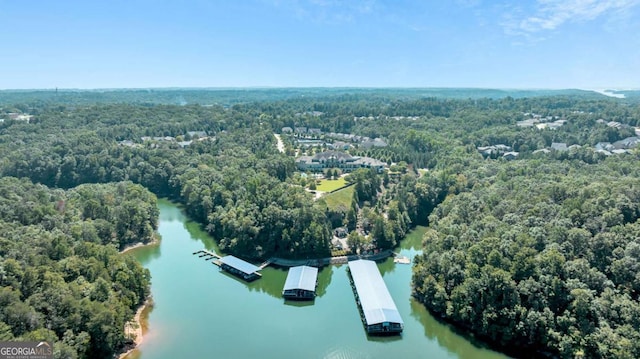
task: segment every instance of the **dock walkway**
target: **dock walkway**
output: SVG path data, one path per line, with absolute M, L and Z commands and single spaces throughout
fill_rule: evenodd
M 289 259 L 274 257 L 270 258 L 258 266 L 259 269 L 263 269 L 272 264 L 282 267 L 311 266 L 320 267 L 332 264 L 346 264 L 350 261 L 361 259 L 373 260 L 374 261 L 381 260 L 396 255 L 390 250 L 386 250 L 373 254 L 352 255 L 346 256 L 330 257 L 310 259 Z M 222 257 L 222 256 L 208 250 L 203 249 L 192 253 L 195 255 L 206 260 L 212 260 L 212 263 L 221 266 L 219 261 Z
M 199 258 L 206 257 L 205 260 L 218 259 L 222 258 L 221 257 L 221 256 L 213 252 L 206 250 L 202 249 L 204 250 L 199 250 L 195 252 L 191 253 L 194 255 L 198 255 Z
M 352 255 L 346 256 L 330 257 L 314 259 L 296 259 L 298 260 L 274 257 L 269 260 L 272 264 L 283 267 L 292 267 L 304 265 L 321 267 L 322 266 L 332 264 L 345 264 L 349 261 L 360 259 L 366 259 L 375 261 L 387 258 L 393 255 L 392 250 L 385 250 L 374 254 Z
M 273 258 L 271 258 L 269 259 L 258 266 L 261 269 L 263 269 L 273 263 Z

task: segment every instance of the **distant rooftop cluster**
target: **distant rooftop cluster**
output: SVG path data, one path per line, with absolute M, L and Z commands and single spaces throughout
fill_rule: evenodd
M 613 128 L 618 129 L 628 128 L 629 126 L 616 121 L 607 121 L 603 119 L 599 119 L 595 122 L 599 124 L 604 124 L 609 127 Z
M 11 112 L 6 114 L 6 117 L 11 120 L 16 121 L 22 121 L 28 123 L 30 123 L 34 116 L 32 115 L 21 113 L 20 113 Z M 0 118 L 0 123 L 5 122 L 6 118 Z
M 301 126 L 292 128 L 287 126 L 281 129 L 282 134 L 293 134 L 297 135 L 296 143 L 306 147 L 326 145 L 334 149 L 347 149 L 351 146 L 346 141 L 357 145 L 362 148 L 385 147 L 388 145 L 384 139 L 380 138 L 373 138 L 352 134 L 330 132 L 324 133 L 320 128 L 310 128 Z M 317 138 L 322 135 L 327 138 L 336 140 L 332 144 Z
M 595 151 L 603 154 L 607 156 L 614 154 L 624 154 L 629 152 L 629 150 L 636 148 L 640 142 L 640 138 L 635 136 L 631 137 L 628 137 L 622 140 L 613 143 L 605 142 L 601 142 L 595 145 Z
M 300 113 L 295 113 L 296 118 L 297 117 L 304 116 L 304 115 L 309 116 L 318 117 L 324 114 L 323 112 L 317 111 L 308 111 Z
M 522 115 L 530 117 L 524 120 L 516 122 L 518 127 L 535 127 L 540 130 L 545 129 L 550 129 L 554 130 L 566 124 L 567 121 L 556 116 L 543 116 L 538 114 L 530 113 L 525 113 Z
M 375 158 L 354 156 L 344 152 L 334 151 L 326 151 L 313 155 L 315 156 L 301 156 L 296 159 L 296 166 L 302 171 L 320 172 L 325 169 L 334 168 L 339 168 L 345 172 L 349 172 L 361 168 L 372 168 L 377 170 L 378 172 L 382 172 L 387 164 Z
M 389 116 L 383 115 L 385 116 L 356 116 L 354 117 L 354 121 L 373 120 L 384 118 L 393 119 L 397 121 L 403 120 L 405 119 L 414 121 L 419 119 L 421 117 L 419 116 Z
M 477 147 L 477 149 L 484 158 L 494 158 L 501 157 L 507 160 L 512 160 L 518 158 L 519 152 L 513 151 L 512 147 L 502 144 L 496 144 L 498 145 L 482 146 Z
M 210 138 L 205 131 L 188 131 L 187 136 L 190 140 L 177 141 L 176 137 L 170 136 L 145 136 L 139 137 L 142 143 L 149 142 L 162 142 L 175 143 L 183 148 L 189 146 L 195 141 L 200 141 L 205 140 Z M 137 147 L 141 146 L 141 143 L 138 143 L 131 140 L 125 140 L 117 142 L 119 145 L 129 147 Z
M 609 156 L 617 154 L 626 154 L 632 149 L 637 148 L 640 143 L 640 138 L 636 136 L 632 136 L 612 143 L 608 142 L 599 142 L 592 148 L 596 152 Z M 547 154 L 553 152 L 553 151 L 560 152 L 576 150 L 583 147 L 583 146 L 576 144 L 568 146 L 566 143 L 557 143 L 553 142 L 550 147 L 533 151 L 533 154 Z

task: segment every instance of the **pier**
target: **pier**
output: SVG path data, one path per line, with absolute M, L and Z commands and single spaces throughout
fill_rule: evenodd
M 271 258 L 269 259 L 258 266 L 261 269 L 263 269 L 269 265 L 273 263 L 273 259 Z
M 219 265 L 221 269 L 227 272 L 237 276 L 247 281 L 252 281 L 261 277 L 261 275 L 258 271 L 262 269 L 262 268 L 245 261 L 233 256 L 229 255 L 218 259 L 215 264 Z
M 195 252 L 191 253 L 194 255 L 198 255 L 199 258 L 208 257 L 204 260 L 219 259 L 221 258 L 221 256 L 213 252 L 206 250 L 202 249 L 204 250 L 199 250 Z
M 260 278 L 262 273 L 257 272 L 274 262 L 272 259 L 266 261 L 259 266 L 257 266 L 238 258 L 230 255 L 226 256 L 222 256 L 216 253 L 204 249 L 193 252 L 192 254 L 204 259 L 206 261 L 211 260 L 211 263 L 218 266 L 223 270 L 227 272 L 235 275 L 247 281 L 251 281 Z
M 393 253 L 394 259 L 394 263 L 405 264 L 410 264 L 411 262 L 411 261 L 408 257 L 404 256 L 401 255 L 397 253 Z
M 400 334 L 403 330 L 404 323 L 390 294 L 374 261 L 366 260 L 356 260 L 348 262 L 352 282 L 352 286 L 357 304 L 360 310 L 362 320 L 368 334 L 377 335 L 385 335 Z
M 288 275 L 285 282 L 282 294 L 285 299 L 306 300 L 313 300 L 316 295 L 318 268 L 306 266 L 299 266 L 295 267 L 291 267 L 288 272 Z

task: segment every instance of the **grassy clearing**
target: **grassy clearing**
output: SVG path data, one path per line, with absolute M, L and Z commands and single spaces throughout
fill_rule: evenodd
M 341 188 L 346 186 L 348 184 L 347 183 L 344 178 L 338 178 L 340 179 L 332 180 L 324 179 L 320 181 L 320 182 L 317 186 L 317 190 L 319 191 L 330 192 Z
M 330 210 L 336 209 L 340 204 L 344 205 L 347 209 L 351 204 L 351 202 L 355 188 L 353 185 L 349 187 L 345 188 L 334 193 L 328 194 L 322 197 L 326 203 Z

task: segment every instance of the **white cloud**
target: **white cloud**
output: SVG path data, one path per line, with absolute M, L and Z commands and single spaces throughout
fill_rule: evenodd
M 602 16 L 608 16 L 623 13 L 628 11 L 640 4 L 640 0 L 537 0 L 534 11 L 526 14 L 520 9 L 512 9 L 512 11 L 505 14 L 503 23 L 505 30 L 508 34 L 529 35 L 545 31 L 553 30 L 567 23 L 591 21 Z

